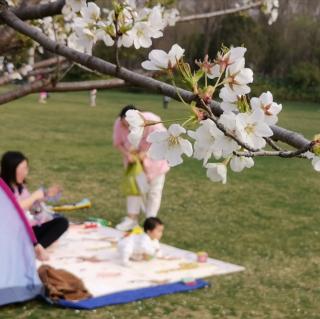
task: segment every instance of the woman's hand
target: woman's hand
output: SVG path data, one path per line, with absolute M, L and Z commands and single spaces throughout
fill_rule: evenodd
M 49 187 L 46 193 L 46 196 L 49 197 L 54 197 L 59 193 L 61 192 L 61 187 L 58 185 L 51 185 L 53 186 Z
M 129 163 L 134 163 L 136 160 L 134 156 L 130 153 L 129 154 L 128 152 L 127 157 Z
M 143 151 L 138 154 L 140 161 L 142 161 L 146 158 L 147 154 L 147 152 Z
M 44 199 L 45 195 L 43 190 L 41 189 L 38 190 L 32 193 L 31 197 L 32 199 L 32 204 L 36 201 L 40 201 Z
M 36 258 L 40 261 L 45 261 L 49 260 L 49 255 L 45 249 L 42 245 L 38 243 L 34 248 L 36 256 Z

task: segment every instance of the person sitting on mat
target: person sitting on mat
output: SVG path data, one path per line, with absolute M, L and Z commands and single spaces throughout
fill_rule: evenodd
M 43 189 L 39 189 L 31 194 L 26 186 L 26 178 L 29 172 L 28 160 L 21 152 L 9 151 L 2 156 L 1 163 L 1 169 L 0 176 L 13 192 L 21 208 L 25 211 L 35 234 L 37 241 L 35 245 L 35 252 L 38 259 L 43 260 L 47 260 L 49 256 L 45 249 L 58 239 L 68 228 L 69 224 L 68 220 L 62 216 L 55 216 L 51 220 L 43 222 L 37 221 L 30 212 L 38 209 L 40 203 L 45 201 L 47 197 L 55 197 L 60 190 L 58 186 L 51 186 L 46 193 Z
M 160 244 L 159 242 L 162 237 L 164 229 L 163 222 L 159 218 L 155 217 L 150 217 L 145 220 L 143 227 L 144 229 L 144 234 L 137 234 L 139 235 L 132 234 L 120 240 L 118 244 L 118 251 L 122 265 L 126 266 L 130 266 L 130 260 L 137 261 L 149 260 L 155 257 L 162 257 L 162 254 L 160 250 Z

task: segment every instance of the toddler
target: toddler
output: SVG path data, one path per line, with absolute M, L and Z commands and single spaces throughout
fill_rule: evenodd
M 149 260 L 155 257 L 162 257 L 159 241 L 162 237 L 164 229 L 164 225 L 160 219 L 156 217 L 150 217 L 145 220 L 143 227 L 144 229 L 144 233 L 138 235 L 132 234 L 126 237 L 119 241 L 118 246 L 118 250 L 122 264 L 126 266 L 130 265 L 130 260 L 137 261 Z

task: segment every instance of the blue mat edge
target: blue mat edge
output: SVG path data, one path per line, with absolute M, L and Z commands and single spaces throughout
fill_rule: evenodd
M 75 302 L 63 300 L 61 300 L 55 304 L 57 305 L 66 308 L 89 310 L 112 305 L 124 304 L 140 300 L 147 299 L 169 294 L 192 291 L 198 289 L 204 288 L 209 286 L 209 283 L 201 279 L 197 279 L 193 285 L 187 285 L 181 281 L 173 283 L 138 289 L 132 290 L 128 290 L 110 294 L 88 299 Z

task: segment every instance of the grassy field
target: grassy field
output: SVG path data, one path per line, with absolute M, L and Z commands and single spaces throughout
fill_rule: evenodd
M 66 310 L 52 307 L 42 302 L 34 301 L 20 305 L 11 305 L 0 309 L 0 318 L 80 318 L 98 319 L 117 318 L 178 318 L 230 318 L 311 319 L 320 318 L 320 213 L 319 209 L 320 175 L 313 170 L 310 162 L 299 159 L 261 158 L 256 161 L 255 167 L 240 174 L 229 173 L 227 185 L 212 183 L 206 177 L 200 162 L 188 158 L 185 164 L 171 170 L 167 178 L 160 215 L 166 224 L 166 229 L 163 242 L 193 251 L 206 250 L 210 256 L 246 267 L 246 272 L 224 276 L 209 278 L 210 288 L 186 294 L 172 295 L 130 304 L 99 309 L 93 312 Z M 31 190 L 43 183 L 59 182 L 64 186 L 64 201 L 77 201 L 87 196 L 93 203 L 93 209 L 69 214 L 71 219 L 83 220 L 89 216 L 105 217 L 116 224 L 125 213 L 125 204 L 118 185 L 122 175 L 122 166 L 120 157 L 112 147 L 112 128 L 114 120 L 122 106 L 129 103 L 135 103 L 143 109 L 156 112 L 164 119 L 183 117 L 184 106 L 173 101 L 167 110 L 162 109 L 160 96 L 113 92 L 98 92 L 98 108 L 89 108 L 88 93 L 52 94 L 47 105 L 38 105 L 35 95 L 1 107 L 0 152 L 8 150 L 21 150 L 29 157 L 31 166 L 29 183 Z M 309 138 L 315 133 L 319 133 L 320 105 L 301 103 L 284 103 L 284 110 L 280 118 L 280 125 L 299 131 Z

